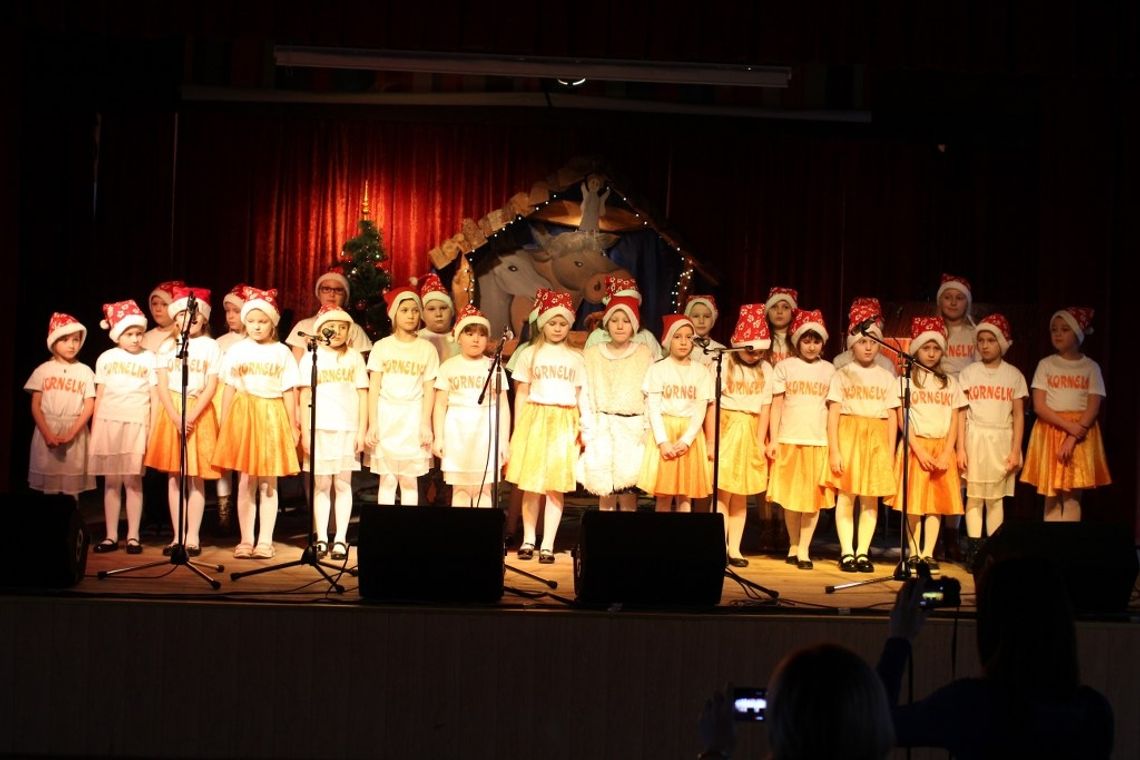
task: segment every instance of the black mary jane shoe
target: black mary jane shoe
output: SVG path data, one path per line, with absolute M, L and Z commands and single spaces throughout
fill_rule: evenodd
M 875 568 L 873 564 L 867 555 L 862 554 L 857 556 L 855 562 L 857 571 L 861 573 L 869 573 L 874 572 Z
M 741 568 L 749 566 L 749 561 L 742 557 L 728 557 L 728 564 L 733 567 Z
M 133 555 L 141 554 L 143 550 L 143 547 L 139 539 L 135 538 L 128 538 L 126 544 L 126 553 Z
M 338 541 L 333 544 L 332 550 L 329 555 L 332 560 L 342 561 L 348 558 L 349 549 L 347 544 L 343 542 Z
M 533 559 L 535 548 L 533 544 L 525 543 L 518 548 L 516 555 L 518 560 L 525 561 Z
M 854 555 L 848 554 L 841 555 L 839 562 L 839 569 L 841 572 L 852 573 L 857 572 L 857 565 Z
M 814 570 L 814 565 L 811 559 L 806 559 L 804 560 L 797 560 L 797 569 L 802 570 Z
M 93 551 L 96 553 L 107 553 L 117 551 L 119 547 L 117 541 L 105 538 L 93 547 Z
M 539 553 L 539 563 L 544 564 L 553 564 L 555 561 L 555 556 L 552 550 L 542 549 Z
M 324 559 L 328 554 L 328 544 L 324 541 L 317 541 L 314 546 L 314 551 L 317 559 Z
M 179 545 L 175 543 L 172 543 L 165 546 L 162 551 L 163 556 L 167 557 L 172 556 L 175 547 Z
M 788 555 L 785 559 L 785 563 L 791 565 L 797 565 L 798 561 L 797 556 L 793 554 L 794 555 Z
M 198 545 L 186 545 L 186 552 L 188 557 L 197 557 L 201 555 L 201 547 Z

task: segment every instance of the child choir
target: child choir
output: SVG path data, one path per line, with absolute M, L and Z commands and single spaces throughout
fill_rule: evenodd
M 78 495 L 103 475 L 106 533 L 95 552 L 118 550 L 120 513 L 126 495 L 126 551 L 139 554 L 144 466 L 166 473 L 174 535 L 192 557 L 199 553 L 206 480 L 215 481 L 222 527 L 230 514 L 230 472 L 237 472 L 238 558 L 273 558 L 278 478 L 312 468 L 317 553 L 347 560 L 352 473 L 364 462 L 378 478 L 378 504 L 416 505 L 429 476 L 437 498 L 458 507 L 492 507 L 491 485 L 501 476 L 522 493 L 523 537 L 516 558 L 551 563 L 565 495 L 583 484 L 605 510 L 634 510 L 640 490 L 654 497 L 657 511 L 691 511 L 693 501 L 711 496 L 725 519 L 726 558 L 733 566 L 747 566 L 740 547 L 749 496 L 782 511 L 789 541 L 788 564 L 813 570 L 810 548 L 821 510 L 834 508 L 841 572 L 873 572 L 870 547 L 880 501 L 905 514 L 910 557 L 937 571 L 935 544 L 943 521 L 965 515 L 968 560 L 1002 522 L 1002 504 L 1019 478 L 1044 496 L 1046 520 L 1079 520 L 1082 491 L 1111 483 L 1098 420 L 1105 389 L 1099 365 L 1080 350 L 1092 327 L 1093 309 L 1073 306 L 1055 312 L 1048 323 L 1054 353 L 1039 362 L 1031 383 L 1003 358 L 1012 341 L 1011 325 L 1000 313 L 974 323 L 969 282 L 944 274 L 935 316 L 912 319 L 909 350 L 915 357 L 908 413 L 892 353 L 881 351 L 884 318 L 877 298 L 856 297 L 847 316 L 846 350 L 832 362 L 823 357 L 829 336 L 822 312 L 800 307 L 796 289 L 772 286 L 765 302 L 741 305 L 728 348 L 709 337 L 720 313 L 712 295 L 691 295 L 681 313 L 664 316 L 660 339 L 642 325 L 638 284 L 628 277 L 608 278 L 601 325 L 580 351 L 569 340 L 576 313 L 569 294 L 545 289 L 537 293 L 530 341 L 512 357 L 513 411 L 505 372 L 485 390 L 492 362 L 488 320 L 470 304 L 457 314 L 436 274 L 385 294 L 393 334 L 371 346 L 342 305 L 349 292 L 344 276 L 334 272 L 318 278 L 319 313 L 302 324 L 311 341 L 293 351 L 279 340 L 277 292 L 239 284 L 223 298 L 228 332 L 216 341 L 209 336 L 210 292 L 175 280 L 155 286 L 148 302 L 155 329 L 132 300 L 105 304 L 101 323 L 112 343 L 91 370 L 76 359 L 88 331 L 75 317 L 56 312 L 48 327 L 48 359 L 26 381 L 34 424 L 28 484 L 41 492 Z M 1037 414 L 1023 459 L 1025 403 Z M 719 419 L 714 415 L 718 353 L 721 361 Z

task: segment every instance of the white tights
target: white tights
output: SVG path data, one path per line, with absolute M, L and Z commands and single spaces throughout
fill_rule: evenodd
M 672 511 L 672 505 L 675 498 L 676 500 L 676 512 L 691 512 L 692 499 L 688 496 L 658 495 L 656 498 L 656 512 L 668 512 Z
M 725 517 L 726 539 L 729 557 L 736 558 L 741 557 L 740 546 L 747 515 L 747 496 L 740 494 L 733 494 L 718 488 L 717 497 L 717 511 Z
M 204 480 L 200 477 L 187 476 L 186 480 L 187 490 L 187 497 L 185 503 L 185 529 L 182 542 L 187 546 L 200 546 L 200 530 L 204 512 L 205 496 Z M 168 477 L 168 504 L 174 535 L 173 541 L 178 542 L 180 534 L 178 522 L 180 490 L 179 485 L 179 476 L 171 473 Z
M 278 502 L 277 476 L 256 477 L 241 472 L 238 485 L 237 510 L 242 543 L 248 544 L 269 545 L 273 544 L 273 532 L 277 516 Z M 255 524 L 260 516 L 260 532 L 255 542 Z M 259 499 L 259 505 L 254 499 Z
M 418 489 L 416 476 L 389 474 L 382 474 L 379 479 L 378 496 L 378 504 L 383 506 L 396 504 L 397 485 L 399 488 L 401 506 L 418 506 Z
M 481 487 L 452 485 L 452 494 L 451 505 L 457 507 L 472 507 L 489 508 L 493 506 L 492 491 L 492 484 L 486 484 Z
M 1082 490 L 1073 490 L 1071 491 L 1060 491 L 1057 495 L 1045 497 L 1044 516 L 1044 521 L 1067 522 L 1079 522 L 1081 518 L 1081 504 Z
M 908 531 L 908 542 L 911 554 L 916 556 L 933 558 L 938 536 L 942 515 L 936 514 L 929 514 L 925 515 L 907 515 Z M 925 529 L 922 536 L 920 546 L 920 525 Z
M 342 471 L 335 476 L 325 475 L 316 475 L 314 486 L 314 516 L 316 525 L 317 541 L 329 542 L 329 518 L 335 490 L 335 515 L 336 529 L 334 542 L 346 543 L 348 525 L 350 521 L 353 502 L 353 493 L 351 487 L 351 471 Z
M 878 498 L 873 496 L 859 496 L 846 492 L 839 492 L 835 512 L 836 527 L 841 549 L 841 555 L 868 555 L 877 522 L 878 508 Z M 858 544 L 854 547 L 854 508 L 856 497 L 859 503 Z
M 794 556 L 799 560 L 810 560 L 810 546 L 819 518 L 819 512 L 804 513 L 796 512 L 792 510 L 784 509 L 784 518 L 789 537 L 789 549 L 788 556 Z M 849 550 L 842 553 L 851 553 Z
M 139 536 L 143 502 L 142 479 L 140 475 L 107 475 L 105 479 L 104 498 L 106 537 L 113 541 L 117 541 L 122 499 L 121 488 L 126 494 L 126 506 L 128 529 L 126 538 L 138 540 Z
M 564 502 L 564 494 L 558 492 L 548 491 L 546 497 L 544 520 L 544 530 L 541 550 L 554 551 L 555 539 L 562 515 Z M 524 491 L 522 502 L 522 514 L 524 531 L 523 544 L 535 545 L 536 538 L 537 523 L 541 494 Z
M 599 497 L 599 507 L 601 511 L 637 511 L 637 493 L 628 493 L 614 494 Z
M 967 497 L 965 509 L 965 519 L 967 536 L 971 538 L 981 538 L 983 526 L 983 504 L 985 509 L 985 534 L 992 537 L 1003 522 L 1003 498 L 984 499 L 977 497 Z

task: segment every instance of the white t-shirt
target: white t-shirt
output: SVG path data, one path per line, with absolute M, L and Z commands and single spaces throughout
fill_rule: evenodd
M 281 398 L 286 391 L 291 391 L 297 386 L 297 364 L 291 351 L 283 344 L 275 340 L 267 343 L 259 343 L 248 337 L 232 347 L 224 356 L 220 376 L 225 382 L 240 392 L 263 398 Z
M 343 355 L 331 348 L 319 345 L 316 353 L 317 379 L 316 429 L 331 431 L 356 431 L 359 423 L 359 390 L 368 390 L 368 376 L 363 358 L 357 349 L 347 347 Z M 312 354 L 306 350 L 298 366 L 298 388 L 311 388 L 312 376 Z M 311 410 L 306 407 L 301 412 L 307 420 Z
M 437 333 L 425 327 L 418 332 L 418 336 L 432 344 L 436 349 L 439 361 L 441 364 L 450 358 L 459 355 L 460 351 L 458 343 L 450 330 L 445 333 Z
M 791 351 L 788 340 L 788 334 L 786 329 L 782 332 L 771 330 L 771 343 L 768 355 L 768 360 L 774 368 L 779 362 L 791 357 Z
M 948 376 L 946 386 L 941 388 L 941 381 L 927 371 L 916 367 L 911 385 L 910 426 L 910 435 L 926 438 L 944 438 L 949 432 L 953 415 L 958 409 L 969 405 L 957 380 L 952 376 Z M 919 387 L 915 380 L 920 374 L 923 387 Z
M 170 326 L 164 328 L 155 326 L 145 332 L 141 342 L 143 349 L 151 352 L 157 354 L 161 346 L 170 336 Z
M 524 348 L 513 373 L 513 380 L 529 384 L 528 402 L 532 403 L 563 406 L 578 406 L 578 389 L 584 387 L 586 382 L 586 368 L 582 353 L 566 346 L 565 341 L 558 344 L 544 343 L 537 348 L 532 343 Z
M 297 348 L 308 349 L 308 340 L 297 335 L 299 331 L 308 334 L 315 334 L 314 326 L 316 321 L 316 315 L 302 320 L 295 324 L 289 332 L 285 340 L 286 345 Z M 350 324 L 346 343 L 363 354 L 369 351 L 373 344 L 359 324 L 354 322 Z
M 435 389 L 446 392 L 448 407 L 479 407 L 478 400 L 487 380 L 491 358 L 481 356 L 472 359 L 458 354 L 443 362 L 440 366 L 434 385 Z M 500 366 L 499 371 L 500 390 L 505 391 L 508 387 L 505 371 Z M 483 401 L 482 407 L 490 406 L 493 395 L 493 387 L 489 387 Z
M 764 360 L 753 366 L 739 364 L 733 359 L 727 358 L 723 361 L 721 384 L 721 409 L 759 414 L 763 406 L 770 405 L 772 400 L 771 383 L 773 368 Z M 715 375 L 713 381 L 715 391 Z
M 246 337 L 243 333 L 233 332 L 226 332 L 225 334 L 215 339 L 220 351 L 224 354 L 233 346 L 238 343 Z
M 694 362 L 701 364 L 714 370 L 715 357 L 714 350 L 727 348 L 724 344 L 710 338 L 708 346 L 710 353 L 706 353 L 704 347 L 700 346 L 694 341 L 692 350 L 689 357 Z
M 190 339 L 188 354 L 187 396 L 197 398 L 205 388 L 209 376 L 219 374 L 221 359 L 221 353 L 215 340 L 207 336 L 201 335 Z M 167 388 L 172 393 L 182 394 L 181 362 L 177 356 L 177 343 L 174 339 L 163 343 L 156 359 L 156 369 L 155 382 L 158 382 L 158 372 L 165 370 Z
M 941 369 L 947 373 L 957 377 L 964 368 L 975 361 L 975 326 L 967 322 L 948 328 L 947 348 L 943 355 Z
M 647 396 L 656 395 L 660 397 L 659 411 L 666 416 L 691 418 L 695 415 L 704 415 L 709 402 L 713 400 L 714 389 L 712 376 L 704 366 L 691 361 L 687 363 L 680 362 L 669 356 L 649 366 L 642 388 Z
M 893 375 L 897 375 L 896 366 L 892 359 L 893 354 L 890 353 L 886 354 L 881 350 L 875 354 L 874 365 L 880 366 L 887 370 Z M 837 371 L 850 364 L 854 363 L 854 358 L 852 349 L 848 349 L 835 356 L 832 362 Z
M 97 412 L 100 419 L 146 424 L 149 414 L 150 391 L 154 378 L 156 356 L 151 352 L 145 350 L 133 354 L 117 346 L 104 352 L 96 361 L 94 382 L 102 387 L 102 393 Z
M 1028 389 L 1024 376 L 1016 367 L 1002 360 L 995 369 L 989 369 L 981 360 L 964 367 L 959 377 L 960 386 L 968 401 L 967 421 L 972 424 L 992 426 L 1012 427 L 1013 399 L 1028 397 Z
M 898 381 L 894 374 L 877 364 L 873 364 L 869 367 L 864 367 L 857 362 L 852 362 L 835 371 L 831 380 L 827 401 L 840 403 L 840 414 L 869 418 L 884 419 L 888 416 L 886 411 L 900 406 Z
M 411 341 L 402 341 L 393 334 L 375 343 L 367 361 L 368 372 L 380 372 L 381 377 L 378 397 L 380 401 L 397 402 L 408 402 L 423 399 L 424 383 L 434 382 L 439 366 L 438 352 L 430 342 L 418 337 Z
M 775 365 L 773 376 L 772 395 L 784 394 L 780 423 L 776 438 L 777 442 L 785 444 L 827 446 L 827 412 L 826 401 L 835 369 L 831 363 L 822 359 L 809 363 L 798 357 L 790 357 Z
M 1032 388 L 1044 390 L 1046 394 L 1046 405 L 1055 412 L 1084 411 L 1088 405 L 1087 397 L 1090 394 L 1106 397 L 1105 387 L 1099 364 L 1085 355 L 1076 360 L 1067 360 L 1056 354 L 1052 354 L 1039 361 L 1032 380 Z
M 76 417 L 81 413 L 85 400 L 96 396 L 94 372 L 88 366 L 77 361 L 69 363 L 53 359 L 40 364 L 33 372 L 25 384 L 23 389 L 30 393 L 41 392 L 41 409 L 45 415 L 65 418 Z

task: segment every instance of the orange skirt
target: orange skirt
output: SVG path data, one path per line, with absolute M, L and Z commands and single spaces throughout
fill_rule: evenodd
M 893 461 L 893 453 L 889 446 L 889 427 L 893 422 L 888 419 L 880 419 L 843 414 L 839 419 L 837 434 L 837 443 L 843 466 L 843 475 L 836 476 L 827 468 L 826 484 L 842 492 L 863 496 L 890 496 L 896 494 L 896 479 Z
M 220 478 L 220 474 L 211 463 L 215 454 L 218 431 L 217 420 L 212 405 L 197 418 L 187 442 L 187 475 L 211 480 Z M 161 409 L 149 438 L 144 465 L 167 473 L 180 473 L 181 439 L 178 430 L 178 425 L 171 421 L 165 409 Z M 171 399 L 177 412 L 181 413 L 182 399 L 181 393 L 171 393 Z M 201 400 L 191 397 L 189 409 L 194 409 Z
M 711 494 L 710 466 L 703 432 L 698 432 L 689 449 L 681 456 L 671 460 L 663 460 L 651 429 L 647 434 L 641 472 L 637 487 L 655 496 L 683 496 L 691 498 L 705 498 Z M 677 442 L 689 426 L 690 418 L 662 415 L 667 437 L 670 442 Z
M 926 471 L 919 464 L 917 459 L 900 444 L 896 458 L 895 466 L 898 473 L 898 482 L 895 495 L 883 501 L 897 511 L 902 509 L 902 490 L 903 457 L 905 453 L 908 479 L 907 513 L 915 515 L 940 514 L 964 514 L 961 496 L 961 482 L 958 471 L 956 457 L 952 457 L 950 467 L 944 471 Z M 912 437 L 911 442 L 933 458 L 939 456 L 943 451 L 944 439 Z
M 1074 447 L 1070 461 L 1066 464 L 1061 463 L 1057 456 L 1067 434 L 1063 429 L 1038 419 L 1032 430 L 1020 480 L 1035 486 L 1038 493 L 1047 496 L 1055 496 L 1058 492 L 1092 488 L 1112 484 L 1099 423 L 1094 423 L 1085 438 Z M 1059 416 L 1072 421 L 1079 420 L 1081 412 L 1060 412 Z
M 771 466 L 767 494 L 768 501 L 779 505 L 786 510 L 802 513 L 814 513 L 834 506 L 836 494 L 834 489 L 826 484 L 825 480 L 829 466 L 827 446 L 815 446 L 780 443 L 778 447 L 777 456 Z
M 735 410 L 721 409 L 718 474 L 717 488 L 731 494 L 751 495 L 765 491 L 768 483 L 768 462 L 760 440 L 759 415 Z
M 262 398 L 239 392 L 234 397 L 227 417 L 219 435 L 212 465 L 216 467 L 260 477 L 286 476 L 299 472 L 299 464 L 286 409 L 282 398 Z

